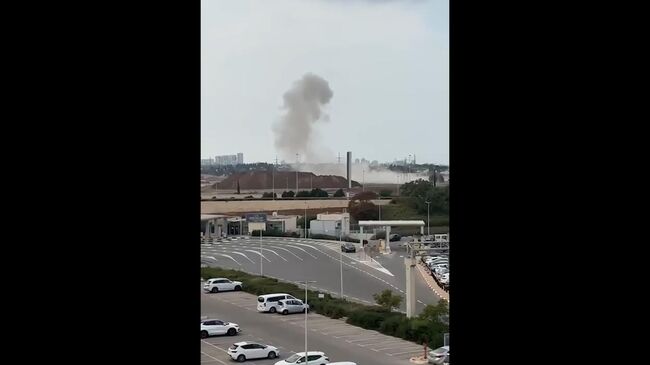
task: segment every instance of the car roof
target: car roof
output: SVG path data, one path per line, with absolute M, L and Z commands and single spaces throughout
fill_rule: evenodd
M 290 295 L 286 293 L 274 293 L 272 294 L 267 294 L 257 296 L 259 297 L 267 297 L 271 296 L 286 295 Z
M 220 321 L 224 322 L 222 320 L 213 318 L 214 319 L 202 319 L 201 321 L 202 323 L 208 321 Z
M 212 278 L 208 280 L 225 280 L 223 279 L 228 280 L 230 279 L 225 278 Z
M 308 351 L 308 355 L 319 355 L 323 356 L 325 355 L 324 352 L 318 351 Z M 297 352 L 299 353 L 295 353 L 300 356 L 304 356 L 304 352 Z

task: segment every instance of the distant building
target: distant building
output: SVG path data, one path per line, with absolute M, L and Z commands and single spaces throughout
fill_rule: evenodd
M 219 166 L 228 165 L 232 165 L 243 164 L 243 153 L 238 153 L 235 155 L 227 155 L 215 156 L 215 165 L 221 165 Z
M 338 213 L 336 214 L 318 214 L 316 220 L 310 220 L 310 235 L 317 234 L 321 234 L 333 236 L 346 235 L 350 233 L 350 213 Z
M 214 164 L 214 160 L 211 158 L 207 158 L 209 159 L 201 159 L 201 166 L 212 166 Z

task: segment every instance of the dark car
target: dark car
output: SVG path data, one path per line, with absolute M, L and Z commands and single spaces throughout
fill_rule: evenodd
M 389 241 L 392 242 L 399 241 L 401 240 L 401 236 L 398 234 L 391 234 L 390 237 Z
M 349 242 L 348 242 L 341 244 L 341 251 L 344 252 L 352 252 L 352 253 L 356 252 L 356 246 L 353 244 Z

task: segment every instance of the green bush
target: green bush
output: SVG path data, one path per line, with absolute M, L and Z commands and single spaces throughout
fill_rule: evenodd
M 369 309 L 363 310 L 358 310 L 350 313 L 346 322 L 366 329 L 377 330 L 379 329 L 382 322 L 389 313 L 385 309 L 378 307 L 369 307 Z
M 379 195 L 382 197 L 390 197 L 392 195 L 392 191 L 390 190 L 381 190 Z
M 342 189 L 338 189 L 333 195 L 333 197 L 345 197 L 345 194 Z
M 300 234 L 296 232 L 284 232 L 277 230 L 264 230 L 266 231 L 262 231 L 262 236 L 273 237 L 288 237 L 299 238 Z M 259 237 L 260 235 L 260 230 L 254 230 L 250 233 L 252 237 Z

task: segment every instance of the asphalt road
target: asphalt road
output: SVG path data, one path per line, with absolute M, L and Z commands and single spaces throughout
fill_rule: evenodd
M 227 348 L 235 342 L 246 341 L 255 341 L 275 346 L 280 349 L 279 359 L 250 359 L 245 364 L 258 365 L 270 365 L 289 356 L 294 353 L 304 351 L 304 314 L 282 315 L 256 312 L 256 296 L 243 292 L 206 293 L 202 291 L 201 298 L 201 316 L 218 319 L 239 324 L 242 330 L 237 336 L 213 336 L 201 341 L 201 363 L 205 365 L 221 365 L 234 363 L 226 353 Z M 360 365 L 365 364 L 381 365 L 410 364 L 409 358 L 423 353 L 423 346 L 414 343 L 350 325 L 341 320 L 331 319 L 315 313 L 308 313 L 308 351 L 322 351 L 329 357 L 330 362 L 341 361 L 353 361 Z
M 309 287 L 338 296 L 340 291 L 339 243 L 307 239 L 265 237 L 262 241 L 262 257 L 260 257 L 260 238 L 239 237 L 227 239 L 219 243 L 201 245 L 202 262 L 210 266 L 237 269 L 254 274 L 260 274 L 260 260 L 263 260 L 262 274 L 291 282 L 309 280 L 317 281 Z M 392 254 L 376 256 L 376 262 L 366 261 L 360 252 L 343 254 L 343 295 L 349 299 L 369 304 L 374 304 L 373 294 L 389 289 L 405 297 L 405 281 L 404 250 L 395 249 Z M 426 304 L 436 304 L 439 298 L 426 284 L 418 272 L 416 274 L 416 311 L 420 312 Z M 405 311 L 404 300 L 400 310 Z

